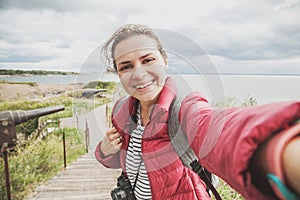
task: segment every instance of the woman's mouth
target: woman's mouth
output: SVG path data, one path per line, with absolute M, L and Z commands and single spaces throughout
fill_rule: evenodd
M 134 86 L 136 89 L 143 89 L 151 85 L 154 81 L 150 81 L 148 82 Z

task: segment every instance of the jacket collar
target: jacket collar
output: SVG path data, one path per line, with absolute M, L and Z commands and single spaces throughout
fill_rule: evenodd
M 150 117 L 154 117 L 154 115 L 156 115 L 162 112 L 165 113 L 169 111 L 169 108 L 172 102 L 176 95 L 177 91 L 177 87 L 174 81 L 169 77 L 166 80 L 166 82 L 153 108 L 153 109 L 152 113 Z
M 160 113 L 165 113 L 169 111 L 169 108 L 171 104 L 177 93 L 177 87 L 174 81 L 169 77 L 167 77 L 165 84 L 161 92 L 160 93 L 158 98 L 152 109 L 152 111 L 150 117 L 151 119 Z M 134 115 L 136 112 L 138 101 L 138 100 L 132 97 L 130 97 L 129 104 L 132 105 L 128 107 L 130 108 L 131 112 L 132 110 L 131 115 Z
M 158 98 L 152 109 L 150 116 L 151 121 L 155 122 L 158 121 L 167 121 L 167 115 L 165 114 L 169 112 L 169 108 L 171 104 L 177 93 L 177 87 L 175 82 L 169 77 L 168 77 L 162 90 L 160 93 Z M 136 123 L 136 119 L 135 115 L 137 107 L 137 106 L 139 102 L 138 100 L 131 96 L 124 102 L 124 103 L 119 110 L 115 115 L 113 118 L 113 121 L 118 124 L 119 127 L 125 128 L 126 131 L 129 131 L 129 127 L 132 122 Z

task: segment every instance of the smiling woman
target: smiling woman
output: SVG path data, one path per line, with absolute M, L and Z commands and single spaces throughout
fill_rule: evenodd
M 165 83 L 166 78 L 167 60 L 163 58 L 157 48 L 155 40 L 147 36 L 134 36 L 121 42 L 116 46 L 116 50 L 114 54 L 117 72 L 119 76 L 121 82 L 128 94 L 129 94 L 138 99 L 142 105 L 143 109 L 147 110 L 151 109 L 147 105 L 151 106 L 156 101 L 157 97 Z
M 258 187 L 255 177 L 260 171 L 259 181 L 269 182 L 265 173 L 268 169 L 248 167 L 264 165 L 265 161 L 261 156 L 266 156 L 266 152 L 256 150 L 264 147 L 267 139 L 273 141 L 277 133 L 285 129 L 290 133 L 288 140 L 292 140 L 300 134 L 298 128 L 297 121 L 300 117 L 300 101 L 280 102 L 244 108 L 215 109 L 211 107 L 205 97 L 198 92 L 191 92 L 183 96 L 182 86 L 177 88 L 177 84 L 183 85 L 184 80 L 175 83 L 173 79 L 167 75 L 168 64 L 167 55 L 155 33 L 148 26 L 129 24 L 118 29 L 104 45 L 103 52 L 107 63 L 114 69 L 129 97 L 118 100 L 113 108 L 112 117 L 113 127 L 108 129 L 105 136 L 95 150 L 96 157 L 105 167 L 122 168 L 123 174 L 118 178 L 120 188 L 112 191 L 112 198 L 119 199 L 125 195 L 138 199 L 188 199 L 192 200 L 203 199 L 210 199 L 205 183 L 191 167 L 196 163 L 201 165 L 224 180 L 247 199 L 273 199 L 277 196 L 282 197 L 276 188 L 267 191 L 264 187 Z M 279 146 L 276 143 L 275 147 L 285 152 L 285 159 L 281 159 L 284 172 L 289 175 L 279 183 L 289 187 L 289 195 L 298 195 L 300 178 L 293 167 L 284 162 L 292 162 L 296 165 L 300 165 L 299 161 L 293 159 L 298 151 L 292 150 L 296 145 L 284 151 L 285 145 Z M 185 165 L 176 149 L 179 140 L 175 140 L 169 136 L 177 118 L 181 130 L 188 142 L 188 147 L 193 150 L 197 158 L 190 166 Z M 270 171 L 273 177 L 278 177 L 283 171 Z M 174 113 L 174 109 L 178 109 L 178 113 Z M 180 103 L 176 104 L 180 98 Z

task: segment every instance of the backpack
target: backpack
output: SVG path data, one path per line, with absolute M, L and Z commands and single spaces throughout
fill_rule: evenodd
M 218 177 L 213 174 L 203 167 L 198 161 L 198 159 L 194 152 L 190 147 L 187 140 L 186 136 L 181 128 L 179 120 L 178 115 L 180 109 L 182 98 L 178 95 L 176 95 L 170 106 L 170 111 L 168 117 L 168 131 L 172 146 L 179 156 L 182 162 L 186 167 L 191 168 L 194 172 L 198 174 L 202 180 L 206 183 L 207 187 L 207 191 L 210 196 L 210 191 L 215 195 L 216 200 L 220 200 L 222 199 L 219 194 L 215 188 L 219 181 Z M 115 114 L 123 104 L 129 97 L 124 97 L 117 102 L 113 111 Z

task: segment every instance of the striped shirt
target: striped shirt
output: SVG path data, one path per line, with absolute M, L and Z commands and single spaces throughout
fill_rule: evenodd
M 140 109 L 140 105 L 137 111 L 137 125 L 136 129 L 132 131 L 130 140 L 127 152 L 126 163 L 126 171 L 129 179 L 134 190 L 134 193 L 137 200 L 141 200 L 152 199 L 151 191 L 148 177 L 144 164 L 142 157 L 142 153 L 141 149 L 143 132 L 144 132 L 144 128 L 141 124 Z

